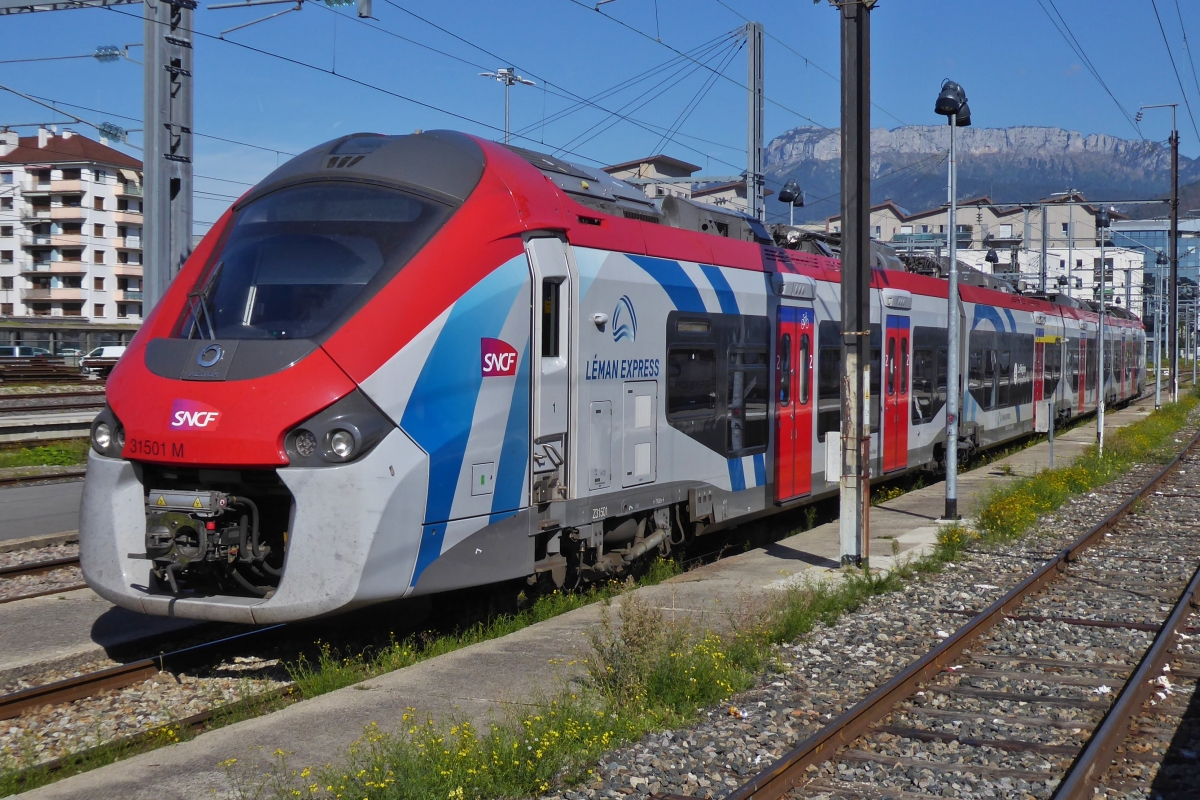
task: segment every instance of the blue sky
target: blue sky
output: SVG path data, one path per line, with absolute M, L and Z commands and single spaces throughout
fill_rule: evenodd
M 593 11 L 594 0 L 513 0 L 509 3 L 399 0 L 374 0 L 375 21 L 358 22 L 352 6 L 334 9 L 308 2 L 302 10 L 215 39 L 220 31 L 286 8 L 281 5 L 221 11 L 198 10 L 196 51 L 196 131 L 266 148 L 196 139 L 197 220 L 212 221 L 234 197 L 291 154 L 341 134 L 365 130 L 402 134 L 416 129 L 455 128 L 497 139 L 503 122 L 503 89 L 477 72 L 511 64 L 538 86 L 513 88 L 512 126 L 529 137 L 515 142 L 540 149 L 568 145 L 567 157 L 590 163 L 624 161 L 658 149 L 700 165 L 707 174 L 736 174 L 745 163 L 745 51 L 724 37 L 751 17 L 766 25 L 767 139 L 797 125 L 837 126 L 839 66 L 838 18 L 829 4 L 795 0 L 612 0 Z M 965 85 L 977 126 L 1047 125 L 1132 138 L 1139 134 L 1055 28 L 1038 0 L 880 0 L 873 16 L 873 126 L 939 123 L 931 108 L 942 78 L 950 77 Z M 1151 0 L 1052 0 L 1095 68 L 1131 116 L 1140 104 L 1182 101 Z M 26 93 L 84 107 L 67 109 L 87 120 L 140 128 L 142 98 L 142 68 L 127 61 L 112 64 L 78 59 L 31 63 L 0 63 L 0 83 Z M 141 5 L 5 17 L 4 60 L 90 53 L 99 45 L 124 45 L 142 41 Z M 1200 88 L 1184 45 L 1180 22 L 1200 51 L 1200 1 L 1155 0 L 1184 86 L 1200 119 Z M 595 108 L 542 122 L 575 102 L 672 60 L 678 63 L 655 78 L 596 102 L 609 110 L 623 109 L 638 122 L 615 120 Z M 0 125 L 59 120 L 52 111 L 0 91 Z M 1147 139 L 1166 140 L 1170 113 L 1152 110 L 1140 127 Z M 1178 120 L 1184 154 L 1200 157 L 1200 141 L 1183 106 Z M 707 46 L 696 58 L 722 70 L 728 81 L 676 54 Z M 695 106 L 664 145 L 660 127 L 671 128 L 694 100 Z M 239 43 L 317 67 L 310 69 L 233 44 Z M 458 117 L 401 99 L 398 94 L 462 116 Z M 331 70 L 391 94 L 330 74 Z

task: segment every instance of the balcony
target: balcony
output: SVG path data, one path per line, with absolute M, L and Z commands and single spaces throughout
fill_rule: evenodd
M 140 250 L 142 247 L 140 236 L 127 236 L 125 237 L 119 237 L 114 240 L 116 249 Z
M 143 274 L 142 264 L 116 264 L 111 267 L 113 275 L 125 277 L 141 277 Z
M 51 246 L 52 234 L 38 234 L 24 233 L 19 236 L 20 243 L 22 247 L 40 247 Z
M 22 300 L 26 302 L 47 301 L 81 301 L 86 299 L 86 292 L 81 288 L 53 288 L 47 289 L 34 288 L 21 290 Z
M 128 182 L 118 185 L 118 193 L 120 196 L 131 197 L 137 197 L 139 198 L 143 196 L 143 188 L 140 186 L 131 182 Z
M 73 221 L 86 219 L 87 210 L 81 206 L 63 206 L 50 208 L 50 219 L 55 220 L 69 220 Z
M 143 223 L 143 217 L 141 212 L 125 210 L 123 211 L 116 211 L 114 214 L 114 220 L 116 224 L 129 224 L 141 226 Z
M 21 210 L 21 218 L 24 222 L 47 220 L 51 219 L 52 209 L 48 206 L 36 206 L 29 204 L 25 204 Z
M 116 300 L 123 302 L 142 302 L 143 294 L 141 290 L 134 291 L 132 290 L 118 290 L 116 293 Z
M 49 194 L 51 191 L 51 181 L 40 181 L 31 176 L 27 176 L 20 184 L 22 194 L 26 195 L 35 194 Z

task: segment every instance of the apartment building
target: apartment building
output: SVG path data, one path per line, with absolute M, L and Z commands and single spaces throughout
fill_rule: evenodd
M 138 160 L 78 133 L 40 128 L 35 136 L 19 136 L 16 131 L 0 130 L 0 344 L 31 344 L 59 353 L 128 340 L 142 320 L 142 164 Z

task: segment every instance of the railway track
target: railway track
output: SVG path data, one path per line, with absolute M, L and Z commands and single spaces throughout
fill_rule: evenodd
M 84 479 L 87 470 L 81 468 L 48 474 L 11 477 L 0 477 L 0 488 L 20 486 L 44 483 L 77 480 Z
M 1196 750 L 1174 742 L 1200 739 L 1187 708 L 1171 702 L 1179 682 L 1192 683 L 1200 676 L 1200 644 L 1194 607 L 1200 598 L 1200 544 L 1183 514 L 1200 496 L 1194 488 L 1200 474 L 1199 433 L 1182 453 L 1116 510 L 936 647 L 723 800 L 771 800 L 782 797 L 917 798 L 940 781 L 961 781 L 964 791 L 1012 792 L 1059 798 L 1090 798 L 1100 785 L 1145 786 L 1149 775 L 1175 769 L 1192 788 L 1200 767 Z
M 44 575 L 59 570 L 74 568 L 78 571 L 79 563 L 79 556 L 29 562 L 0 568 L 0 580 L 19 580 L 23 578 Z M 0 595 L 0 604 L 33 598 L 86 588 L 80 573 L 79 580 L 73 583 L 10 596 Z

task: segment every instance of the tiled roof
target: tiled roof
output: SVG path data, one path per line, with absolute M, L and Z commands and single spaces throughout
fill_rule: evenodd
M 20 137 L 18 147 L 6 156 L 0 156 L 0 163 L 12 164 L 69 163 L 96 163 L 142 170 L 141 161 L 80 134 L 73 134 L 69 139 L 57 134 L 49 138 L 44 148 L 38 148 L 38 136 Z

